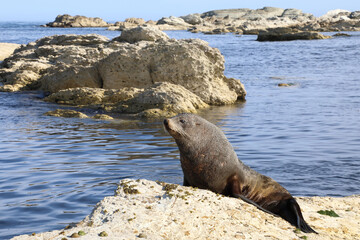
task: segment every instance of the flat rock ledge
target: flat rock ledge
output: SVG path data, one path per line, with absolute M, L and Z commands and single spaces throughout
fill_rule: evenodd
M 332 38 L 331 36 L 327 36 L 316 32 L 312 32 L 308 31 L 308 32 L 303 31 L 293 32 L 286 32 L 282 31 L 285 29 L 277 30 L 279 29 L 272 29 L 274 30 L 263 31 L 258 34 L 257 42 L 258 41 L 282 41 L 303 40 L 315 40 Z
M 14 240 L 36 239 L 49 240 L 55 240 L 70 239 L 76 237 L 80 239 L 176 239 L 307 239 L 352 239 L 360 239 L 360 195 L 340 198 L 324 197 L 300 197 L 296 198 L 301 207 L 305 220 L 320 234 L 307 234 L 300 232 L 284 220 L 263 212 L 241 200 L 216 194 L 210 191 L 161 182 L 157 182 L 146 180 L 139 180 L 125 179 L 120 181 L 118 188 L 113 196 L 106 197 L 96 205 L 91 214 L 86 217 L 80 223 L 70 225 L 61 230 L 13 237 Z M 318 214 L 319 210 L 334 210 L 340 217 L 334 217 Z

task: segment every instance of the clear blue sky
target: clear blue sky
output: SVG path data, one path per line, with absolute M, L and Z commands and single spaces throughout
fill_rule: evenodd
M 255 9 L 267 6 L 286 8 L 295 8 L 300 9 L 307 13 L 311 13 L 316 16 L 320 16 L 333 9 L 344 9 L 352 11 L 360 10 L 360 0 L 331 0 L 327 1 L 323 0 L 319 1 L 313 0 L 297 0 L 293 1 L 287 0 L 272 0 L 268 1 L 262 0 L 249 0 L 245 1 L 227 0 L 184 0 L 178 1 L 152 0 L 135 0 L 131 1 L 113 0 L 60 0 L 56 1 L 46 0 L 1 0 L 0 5 L 0 21 L 42 21 L 46 22 L 53 21 L 58 14 L 82 15 L 90 17 L 100 17 L 107 21 L 123 20 L 129 17 L 141 17 L 147 20 L 157 20 L 164 16 L 180 16 L 192 13 L 200 13 L 216 9 L 239 8 L 248 8 Z

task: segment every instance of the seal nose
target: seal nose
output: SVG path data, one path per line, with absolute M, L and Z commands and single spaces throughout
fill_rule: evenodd
M 168 126 L 168 122 L 169 123 L 168 119 L 164 119 L 164 125 L 167 126 Z

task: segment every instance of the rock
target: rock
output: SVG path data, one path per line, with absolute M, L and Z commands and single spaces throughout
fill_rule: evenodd
M 157 41 L 161 40 L 164 41 L 170 39 L 167 34 L 162 31 L 160 31 L 157 27 L 153 26 L 140 26 L 135 28 L 129 29 L 124 29 L 121 34 L 121 36 L 113 39 L 113 41 L 123 41 L 131 43 L 134 43 L 140 41 Z
M 142 18 L 126 18 L 124 22 L 138 25 L 142 25 L 145 24 L 145 20 Z
M 157 21 L 157 26 L 158 26 L 160 30 L 186 30 L 192 25 L 185 22 L 184 19 L 177 17 L 171 16 L 169 17 L 164 17 Z
M 253 10 L 245 8 L 242 8 L 238 9 L 233 9 L 215 10 L 206 12 L 202 14 L 201 15 L 202 18 L 211 17 L 215 16 L 218 18 L 222 18 L 226 17 L 233 18 L 233 19 L 240 18 L 252 11 Z
M 87 115 L 80 112 L 74 110 L 64 109 L 58 109 L 56 110 L 47 112 L 43 115 L 48 116 L 62 117 L 67 118 L 88 118 L 88 116 Z
M 0 43 L 0 61 L 2 61 L 6 58 L 13 54 L 14 50 L 20 47 L 21 46 L 20 44 L 10 43 Z
M 293 87 L 299 85 L 295 83 L 279 83 L 278 86 L 281 87 Z
M 323 39 L 327 39 L 332 37 L 330 36 L 326 36 L 316 32 L 302 32 L 304 31 L 297 32 L 293 32 L 281 33 L 274 31 L 260 32 L 258 36 L 257 41 L 281 41 L 302 40 L 308 40 Z
M 337 33 L 332 36 L 334 37 L 350 37 L 351 35 L 350 34 L 342 33 Z
M 153 117 L 164 116 L 172 116 L 184 112 L 196 113 L 198 108 L 199 109 L 208 107 L 208 105 L 202 101 L 199 97 L 188 90 L 182 86 L 173 84 L 166 82 L 155 84 L 149 88 L 140 93 L 133 98 L 125 102 L 118 108 L 117 112 L 134 113 L 140 113 L 140 116 L 152 117 L 152 115 L 156 115 Z M 159 109 L 162 112 L 159 115 Z M 143 111 L 147 111 L 143 113 Z
M 60 90 L 65 89 L 81 87 L 99 88 L 103 85 L 100 77 L 99 77 L 97 69 L 94 67 L 81 67 L 71 66 L 65 69 L 55 69 L 49 70 L 49 73 L 41 78 L 40 83 L 41 87 L 39 88 L 48 92 L 56 92 Z
M 188 25 L 184 20 L 184 19 L 177 17 L 171 16 L 169 17 L 164 17 L 159 20 L 158 19 L 157 25 L 167 24 L 168 25 L 181 25 L 188 26 Z
M 210 191 L 161 182 L 156 182 L 142 179 L 138 180 L 122 179 L 113 197 L 109 196 L 97 203 L 92 212 L 72 228 L 35 234 L 38 239 L 56 239 L 69 238 L 73 233 L 82 230 L 86 233 L 86 240 L 99 239 L 99 234 L 105 231 L 106 239 L 119 239 L 119 235 L 124 239 L 134 239 L 145 236 L 149 239 L 253 239 L 257 240 L 264 239 L 311 239 L 326 240 L 349 239 L 359 239 L 360 205 L 360 196 L 338 197 L 295 197 L 301 208 L 305 219 L 320 234 L 306 234 L 298 231 L 292 226 L 281 218 L 268 214 L 239 199 L 218 195 Z M 333 210 L 341 216 L 336 218 L 316 213 L 320 210 Z M 35 238 L 31 234 L 13 237 L 14 240 L 26 240 Z
M 360 19 L 360 11 L 355 11 L 351 13 L 349 17 L 351 19 Z
M 339 20 L 340 17 L 345 16 L 350 16 L 351 12 L 347 10 L 337 9 L 335 10 L 328 11 L 325 15 L 324 15 L 320 17 L 320 19 L 325 20 L 335 20 L 335 19 Z
M 156 43 L 150 44 L 143 48 L 135 47 L 131 52 L 127 51 L 119 51 L 115 52 L 105 59 L 100 62 L 98 67 L 100 76 L 103 81 L 103 87 L 107 89 L 129 87 L 146 88 L 157 82 L 168 82 L 180 85 L 197 95 L 208 104 L 215 105 L 230 104 L 235 102 L 240 96 L 224 82 L 224 59 L 219 50 L 209 47 L 206 42 L 198 39 L 190 39 L 188 40 L 170 40 L 166 42 Z M 238 85 L 242 87 L 239 80 Z
M 122 31 L 126 29 L 130 29 L 138 27 L 146 24 L 149 25 L 156 25 L 156 22 L 152 21 L 149 21 L 145 22 L 145 20 L 141 18 L 128 18 L 123 21 L 124 22 L 119 21 L 114 24 L 114 26 L 110 26 L 109 25 L 108 30 L 117 30 Z
M 100 105 L 104 104 L 111 105 L 115 105 L 121 102 L 126 101 L 133 98 L 143 90 L 135 88 L 109 89 L 84 87 L 82 88 L 72 88 L 59 91 L 50 95 L 44 99 L 45 101 L 76 106 L 83 106 L 94 107 L 96 108 Z
M 112 41 L 97 35 L 78 36 L 74 35 L 64 35 L 47 37 L 22 47 L 3 62 L 0 71 L 0 76 L 4 85 L 0 87 L 0 91 L 41 90 L 51 94 L 46 100 L 58 103 L 101 109 L 111 112 L 138 114 L 139 116 L 170 115 L 181 112 L 194 112 L 209 105 L 221 105 L 234 103 L 238 100 L 244 100 L 246 93 L 244 87 L 239 80 L 225 78 L 224 73 L 224 59 L 219 50 L 209 46 L 207 42 L 198 39 L 180 40 L 171 39 L 166 35 L 153 27 L 142 26 L 132 30 L 126 30 L 120 38 L 129 42 L 118 42 L 119 38 Z
M 179 17 L 181 18 L 187 23 L 193 25 L 197 25 L 203 23 L 203 19 L 200 16 L 200 14 L 190 14 L 188 15 Z
M 194 32 L 203 32 L 207 34 L 215 34 L 221 32 L 214 29 L 226 29 L 230 32 L 238 32 L 237 28 L 245 34 L 255 34 L 266 29 L 279 27 L 294 28 L 304 31 L 321 31 L 325 32 L 334 31 L 360 31 L 360 22 L 357 20 L 360 14 L 356 12 L 351 13 L 346 10 L 334 10 L 323 16 L 318 18 L 313 15 L 314 14 L 304 13 L 298 9 L 285 9 L 269 7 L 265 7 L 261 9 L 248 9 L 244 8 L 238 9 L 233 9 L 217 10 L 206 12 L 200 15 L 203 20 L 201 24 L 196 24 L 187 30 Z
M 62 15 L 58 15 L 54 21 L 46 24 L 45 26 L 50 27 L 60 27 L 64 28 L 65 27 L 108 27 L 110 24 L 106 22 L 100 18 L 94 18 L 76 15 L 77 16 L 73 16 L 66 14 Z
M 92 118 L 96 119 L 101 120 L 113 120 L 114 118 L 106 114 L 97 114 Z
M 7 85 L 17 85 L 12 90 L 17 91 L 22 90 L 41 89 L 51 92 L 66 88 L 87 86 L 92 87 L 101 87 L 101 80 L 97 76 L 93 65 L 102 58 L 114 51 L 113 45 L 117 43 L 109 43 L 109 39 L 103 36 L 93 34 L 81 35 L 70 34 L 68 35 L 56 35 L 40 39 L 16 50 L 13 55 L 5 60 L 0 67 L 0 79 L 5 85 L 0 87 L 1 92 L 4 88 L 11 89 Z M 105 49 L 104 44 L 110 45 Z M 58 81 L 61 77 L 62 81 Z

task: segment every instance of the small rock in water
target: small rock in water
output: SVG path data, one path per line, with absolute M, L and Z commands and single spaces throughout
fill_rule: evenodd
M 88 118 L 88 116 L 87 115 L 80 112 L 74 110 L 64 109 L 58 109 L 56 110 L 47 112 L 43 115 L 48 116 L 64 117 L 67 118 Z
M 104 114 L 97 114 L 92 118 L 102 120 L 113 120 L 114 118 L 108 115 Z

